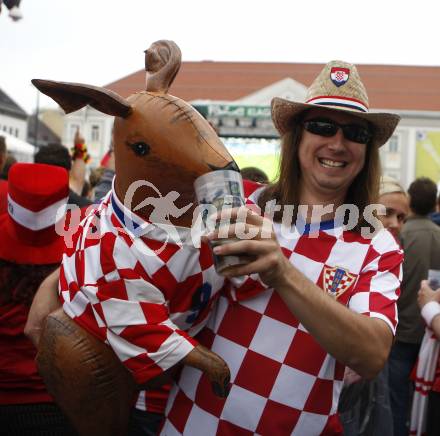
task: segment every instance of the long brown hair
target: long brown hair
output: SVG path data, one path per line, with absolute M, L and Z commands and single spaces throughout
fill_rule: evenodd
M 301 141 L 303 129 L 302 125 L 303 113 L 292 121 L 292 129 L 285 134 L 281 139 L 281 155 L 279 167 L 279 176 L 277 181 L 267 186 L 258 198 L 258 205 L 264 212 L 267 201 L 276 200 L 276 203 L 282 206 L 281 210 L 274 213 L 274 220 L 280 222 L 282 219 L 283 207 L 287 205 L 294 205 L 292 224 L 296 221 L 299 203 L 301 176 L 301 169 L 299 163 L 299 146 Z M 363 225 L 371 226 L 367 224 L 364 218 L 364 210 L 369 204 L 377 203 L 381 170 L 378 147 L 371 142 L 367 146 L 364 166 L 353 181 L 349 188 L 345 199 L 345 203 L 357 206 L 359 213 L 359 219 L 357 224 L 353 230 L 359 232 Z

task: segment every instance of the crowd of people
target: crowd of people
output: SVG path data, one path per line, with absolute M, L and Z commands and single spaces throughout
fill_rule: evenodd
M 440 337 L 440 281 L 429 280 L 440 270 L 440 196 L 433 180 L 418 177 L 406 191 L 396 180 L 381 174 L 379 149 L 391 136 L 400 118 L 394 114 L 369 112 L 367 92 L 354 65 L 336 61 L 328 63 L 310 87 L 304 104 L 275 97 L 272 103 L 272 118 L 282 140 L 279 178 L 271 183 L 258 168 L 243 169 L 248 207 L 245 226 L 255 237 L 216 246 L 215 255 L 247 255 L 248 262 L 224 271 L 225 286 L 235 286 L 243 295 L 235 300 L 222 293 L 213 304 L 205 327 L 196 335 L 197 342 L 221 356 L 228 365 L 231 375 L 227 398 L 216 397 L 205 374 L 196 368 L 187 366 L 177 375 L 171 390 L 165 390 L 168 401 L 161 410 L 144 408 L 132 416 L 129 434 L 196 435 L 282 434 L 313 435 L 377 435 L 440 434 L 437 412 L 440 408 L 440 372 L 438 348 Z M 87 170 L 88 154 L 82 136 L 77 132 L 72 151 L 59 143 L 41 147 L 35 155 L 35 164 L 16 163 L 7 153 L 6 141 L 0 136 L 0 362 L 0 427 L 10 435 L 56 435 L 76 433 L 47 390 L 35 364 L 37 338 L 43 325 L 40 313 L 47 313 L 58 278 L 64 248 L 62 237 L 55 231 L 60 208 L 73 203 L 85 211 L 100 202 L 111 189 L 115 171 L 114 153 L 111 148 L 98 169 Z M 261 213 L 273 199 L 280 208 L 269 216 Z M 292 226 L 285 225 L 283 218 L 289 206 L 293 204 Z M 206 236 L 210 242 L 220 239 L 218 230 Z M 233 235 L 239 223 L 229 223 L 228 235 Z M 237 285 L 244 277 L 252 277 L 244 287 Z M 378 211 L 367 215 L 373 203 Z M 42 297 L 33 301 L 39 287 Z M 269 237 L 262 236 L 270 223 Z M 352 205 L 358 211 L 353 222 Z M 149 391 L 142 400 L 145 407 Z

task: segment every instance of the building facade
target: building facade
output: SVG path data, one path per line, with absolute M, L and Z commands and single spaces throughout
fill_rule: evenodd
M 241 157 L 234 154 L 234 147 L 246 154 L 260 154 L 265 157 L 260 160 L 266 163 L 268 154 L 277 150 L 277 134 L 270 118 L 270 100 L 276 96 L 303 102 L 307 88 L 322 68 L 322 64 L 264 63 L 249 63 L 204 61 L 200 62 L 184 62 L 169 92 L 191 103 L 216 127 L 227 145 L 232 147 L 232 153 L 239 162 Z M 359 72 L 369 92 L 370 104 L 373 111 L 388 111 L 400 114 L 402 119 L 393 137 L 381 149 L 383 172 L 395 178 L 407 187 L 415 177 L 428 176 L 436 182 L 440 182 L 440 67 L 428 67 L 377 65 L 358 65 Z M 63 143 L 71 144 L 78 126 L 87 139 L 95 164 L 106 151 L 110 143 L 113 118 L 88 108 L 66 116 L 63 137 Z M 145 72 L 141 70 L 105 86 L 125 97 L 145 88 Z
M 90 107 L 86 107 L 65 116 L 64 121 L 64 127 L 62 137 L 62 143 L 70 147 L 73 143 L 75 134 L 78 129 L 83 136 L 88 147 L 88 150 L 91 157 L 91 166 L 95 167 L 99 165 L 100 160 L 110 147 L 114 117 L 106 115 Z
M 25 142 L 27 138 L 27 124 L 28 116 L 26 112 L 13 100 L 6 93 L 0 89 L 0 133 L 4 132 Z

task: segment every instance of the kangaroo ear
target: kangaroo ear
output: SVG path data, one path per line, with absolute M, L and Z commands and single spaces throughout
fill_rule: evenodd
M 77 83 L 61 82 L 47 80 L 33 79 L 32 83 L 38 90 L 50 97 L 58 103 L 66 113 L 70 113 L 80 109 L 85 106 L 89 105 L 98 110 L 109 115 L 118 116 L 124 118 L 130 115 L 132 110 L 129 102 L 114 92 L 105 88 L 82 84 Z

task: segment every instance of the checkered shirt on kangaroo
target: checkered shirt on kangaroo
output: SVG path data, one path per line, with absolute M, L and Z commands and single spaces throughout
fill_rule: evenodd
M 60 276 L 60 296 L 64 311 L 78 324 L 110 346 L 138 383 L 142 384 L 173 366 L 186 356 L 198 342 L 191 338 L 205 325 L 213 305 L 222 290 L 226 295 L 230 288 L 215 271 L 209 247 L 203 243 L 199 249 L 189 244 L 174 243 L 162 229 L 141 219 L 125 207 L 111 191 L 98 207 L 83 220 L 72 238 L 72 244 L 65 249 Z M 141 392 L 137 401 L 137 408 L 159 413 L 163 413 L 170 386 L 165 386 L 160 389 Z M 247 289 L 265 289 L 253 277 L 249 277 L 240 289 L 245 293 Z M 176 227 L 181 241 L 191 237 L 189 229 Z M 141 238 L 135 231 L 144 226 Z M 228 294 L 229 298 L 238 298 L 234 288 L 234 295 Z

